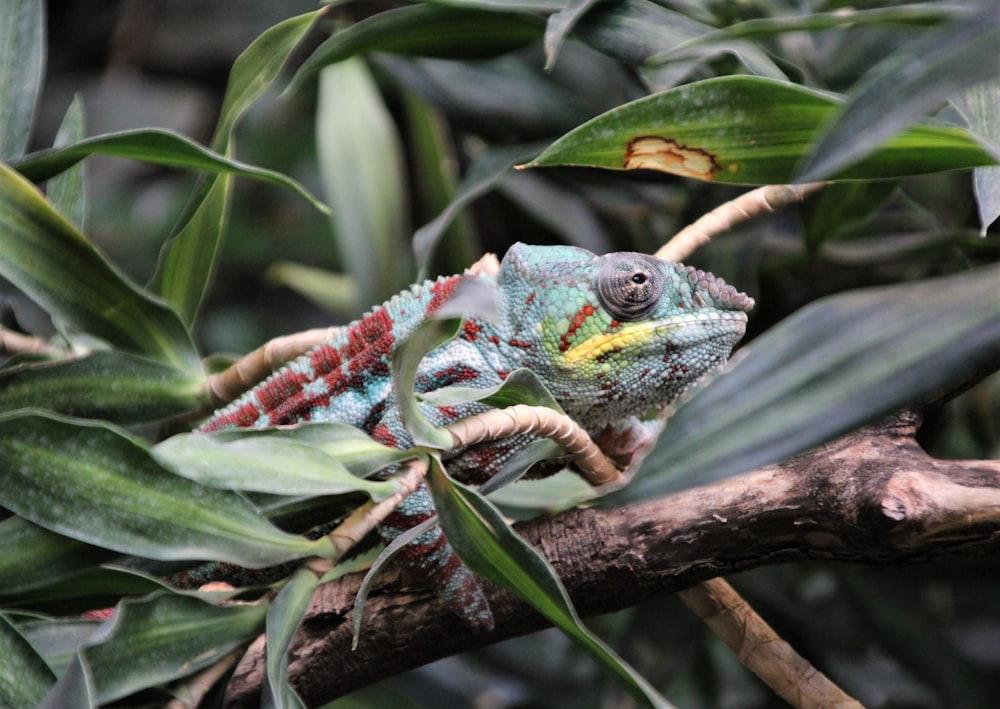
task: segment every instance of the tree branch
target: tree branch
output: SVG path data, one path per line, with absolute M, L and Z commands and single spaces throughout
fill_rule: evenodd
M 583 616 L 627 608 L 660 593 L 679 591 L 703 580 L 769 564 L 811 559 L 898 566 L 937 559 L 995 555 L 1000 551 L 1000 461 L 943 461 L 930 458 L 914 441 L 918 417 L 908 414 L 885 424 L 862 430 L 785 463 L 663 498 L 618 509 L 578 509 L 517 525 L 518 530 L 551 561 Z M 321 587 L 314 598 L 291 658 L 290 680 L 309 705 L 317 704 L 430 661 L 543 628 L 546 621 L 512 595 L 494 587 L 487 590 L 498 628 L 486 636 L 473 635 L 426 591 L 408 586 L 398 574 L 389 573 L 368 598 L 360 646 L 351 651 L 351 614 L 360 577 L 355 575 Z M 263 638 L 248 650 L 229 685 L 229 707 L 257 706 L 263 670 Z

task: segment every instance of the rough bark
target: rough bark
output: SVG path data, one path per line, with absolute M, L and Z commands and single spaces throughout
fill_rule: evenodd
M 1000 461 L 946 461 L 929 458 L 914 440 L 918 417 L 907 414 L 881 426 L 864 429 L 790 461 L 703 487 L 619 509 L 579 509 L 517 525 L 517 530 L 546 556 L 559 574 L 583 616 L 623 609 L 658 594 L 680 590 L 703 580 L 769 564 L 814 559 L 897 566 L 939 559 L 995 555 L 1000 551 Z M 400 576 L 389 574 L 368 599 L 360 645 L 351 651 L 352 610 L 360 579 L 352 576 L 319 589 L 291 656 L 291 683 L 311 706 L 436 659 L 540 629 L 547 623 L 525 604 L 500 589 L 489 589 L 497 630 L 485 636 L 474 635 L 424 591 L 405 586 Z M 264 640 L 260 637 L 241 661 L 229 685 L 229 707 L 258 706 L 263 667 Z

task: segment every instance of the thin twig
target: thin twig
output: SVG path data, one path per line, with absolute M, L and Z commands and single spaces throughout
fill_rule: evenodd
M 862 707 L 860 703 L 849 696 L 801 656 L 770 627 L 723 578 L 714 578 L 678 592 L 678 596 L 730 649 L 744 666 L 754 673 L 782 698 L 798 709 L 818 709 L 822 708 L 855 709 Z
M 783 208 L 796 201 L 800 201 L 829 184 L 824 182 L 793 185 L 770 185 L 757 188 L 723 204 L 699 218 L 676 234 L 662 247 L 655 253 L 655 257 L 668 261 L 683 261 L 714 237 L 727 231 L 737 224 L 751 219 L 765 212 L 773 212 Z
M 0 326 L 0 355 L 31 354 L 51 354 L 60 352 L 60 348 L 40 338 L 23 334 Z
M 199 706 L 205 696 L 217 682 L 229 672 L 236 664 L 243 654 L 243 648 L 237 648 L 210 666 L 188 679 L 180 689 L 175 691 L 175 695 L 183 693 L 183 697 L 177 696 L 165 705 L 165 709 L 193 709 Z
M 310 568 L 318 572 L 325 572 L 331 568 L 353 547 L 389 515 L 404 499 L 417 490 L 427 473 L 427 462 L 422 458 L 414 458 L 401 463 L 400 470 L 392 479 L 400 488 L 393 494 L 377 502 L 369 501 L 359 506 L 333 530 L 327 534 L 337 552 L 331 560 L 319 559 L 310 562 Z

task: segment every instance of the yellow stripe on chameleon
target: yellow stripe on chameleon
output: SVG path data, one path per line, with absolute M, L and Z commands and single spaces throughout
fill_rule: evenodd
M 594 358 L 613 350 L 633 347 L 644 344 L 650 340 L 665 326 L 676 324 L 668 321 L 656 321 L 647 323 L 628 325 L 613 333 L 606 333 L 593 336 L 564 352 L 563 357 L 569 363 L 574 363 L 586 358 Z

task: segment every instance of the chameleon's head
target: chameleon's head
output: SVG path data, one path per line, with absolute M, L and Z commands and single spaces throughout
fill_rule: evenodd
M 523 366 L 536 370 L 567 412 L 588 426 L 598 425 L 669 403 L 704 374 L 722 364 L 744 333 L 748 315 L 754 300 L 711 274 L 639 253 L 621 252 L 598 256 L 577 247 L 513 245 L 503 260 L 497 277 L 502 293 L 501 324 Z

